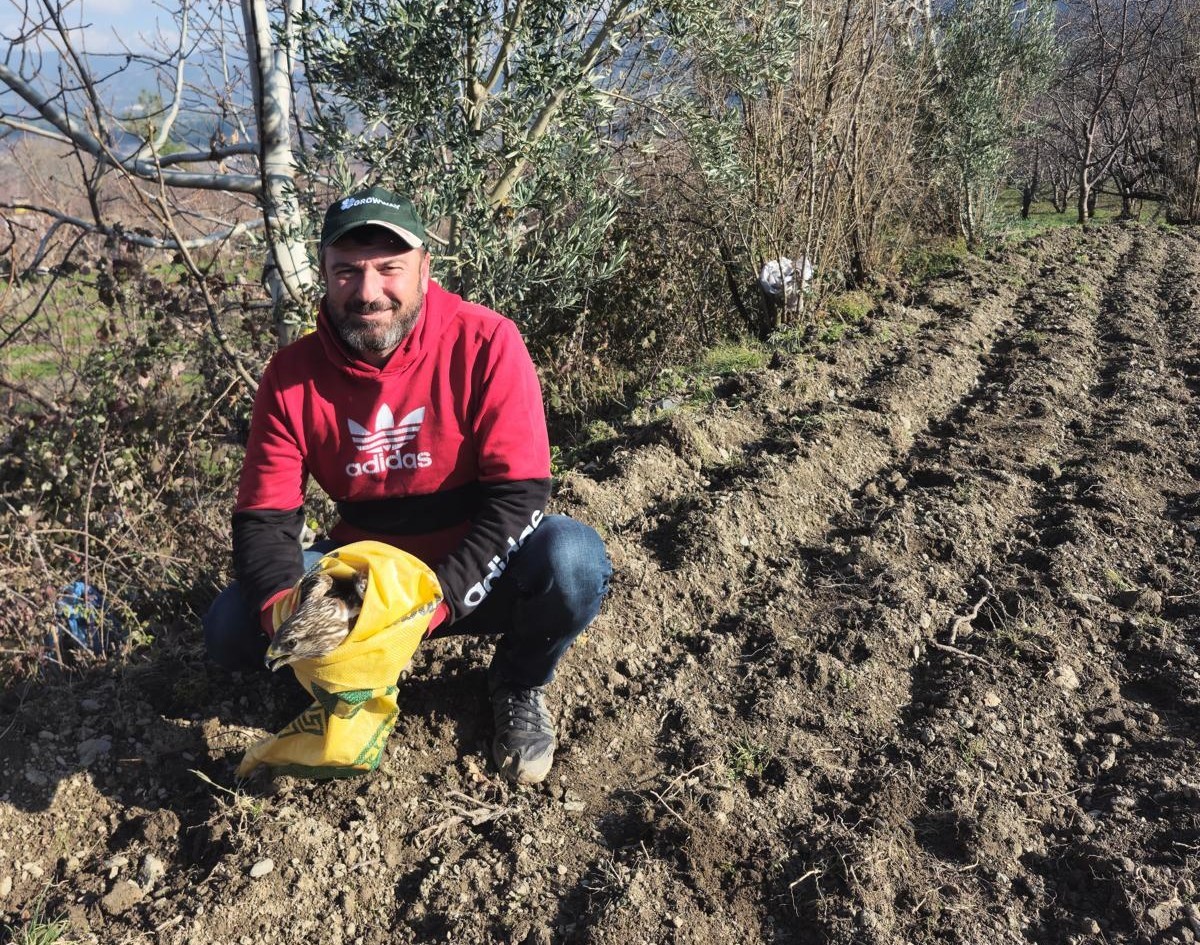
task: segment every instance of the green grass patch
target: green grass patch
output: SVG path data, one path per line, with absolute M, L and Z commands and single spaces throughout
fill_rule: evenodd
M 860 322 L 874 310 L 874 300 L 867 292 L 860 290 L 852 290 L 831 295 L 826 301 L 824 308 L 829 317 L 851 324 Z
M 695 368 L 700 373 L 710 375 L 729 375 L 764 369 L 766 362 L 766 355 L 761 349 L 738 343 L 718 346 L 706 352 Z
M 965 238 L 961 237 L 951 239 L 932 239 L 913 248 L 901 262 L 901 271 L 905 280 L 914 284 L 919 284 L 957 272 L 968 255 Z
M 34 904 L 29 919 L 21 926 L 4 925 L 4 931 L 6 935 L 5 940 L 15 945 L 69 945 L 68 940 L 64 938 L 70 927 L 67 919 L 62 914 L 51 919 L 45 915 L 44 893 Z
M 1077 205 L 1073 199 L 1064 212 L 1058 212 L 1048 200 L 1035 200 L 1031 205 L 1028 218 L 1021 217 L 1021 194 L 1016 188 L 1009 188 L 1001 194 L 997 207 L 997 225 L 1001 234 L 1008 237 L 1027 237 L 1058 228 L 1078 226 Z M 1121 211 L 1121 200 L 1117 195 L 1101 194 L 1097 197 L 1095 213 L 1088 223 L 1107 223 L 1117 219 Z
M 727 759 L 728 768 L 732 780 L 742 780 L 761 777 L 770 759 L 770 752 L 767 746 L 748 740 L 740 740 L 731 746 Z
M 637 400 L 648 406 L 652 416 L 686 406 L 700 406 L 711 403 L 717 396 L 720 378 L 764 369 L 768 361 L 768 351 L 752 342 L 741 341 L 718 345 L 708 350 L 697 360 L 690 364 L 663 368 L 645 387 L 638 391 Z M 643 422 L 649 418 L 635 410 L 632 418 L 637 422 Z
M 28 344 L 11 344 L 3 350 L 5 374 L 17 383 L 42 380 L 58 375 L 64 369 L 60 359 L 48 352 L 44 346 Z
M 827 344 L 835 344 L 841 341 L 848 331 L 860 324 L 874 309 L 874 299 L 866 292 L 859 289 L 832 294 L 825 302 L 823 308 L 823 323 L 817 337 L 820 342 Z

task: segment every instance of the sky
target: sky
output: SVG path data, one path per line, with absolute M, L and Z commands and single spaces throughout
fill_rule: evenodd
M 190 10 L 187 40 L 188 66 L 184 81 L 191 90 L 184 107 L 195 105 L 195 90 L 220 84 L 222 66 L 231 66 L 236 73 L 239 53 L 245 55 L 240 38 L 241 10 L 238 0 L 0 0 L 0 57 L 8 51 L 8 63 L 39 91 L 55 89 L 62 46 L 51 27 L 41 34 L 30 31 L 30 23 L 47 16 L 47 9 L 59 8 L 74 51 L 87 55 L 100 97 L 108 106 L 121 111 L 132 106 L 143 92 L 168 89 L 173 77 L 170 69 L 155 69 L 152 62 L 168 63 L 179 42 L 179 12 L 186 2 Z M 0 109 L 28 118 L 31 109 L 0 83 Z M 234 43 L 226 61 L 213 52 L 223 37 Z M 28 37 L 27 45 L 12 47 L 14 38 Z M 136 55 L 132 62 L 126 60 L 125 52 Z
M 141 0 L 77 0 L 66 8 L 69 22 L 83 24 L 86 28 L 82 33 L 88 51 L 93 53 L 114 52 L 130 48 L 136 51 L 145 49 L 156 32 L 166 32 L 170 35 L 177 35 L 177 29 L 173 19 L 158 4 Z
M 94 54 L 123 52 L 127 49 L 138 52 L 147 50 L 153 37 L 160 32 L 170 36 L 178 35 L 177 24 L 164 7 L 173 8 L 178 5 L 169 0 L 164 4 L 146 0 L 58 0 L 62 5 L 64 20 L 68 24 L 79 29 L 75 34 L 78 47 Z M 21 21 L 20 8 L 25 5 L 23 0 L 0 0 L 0 35 L 9 38 L 15 34 Z M 39 4 L 29 4 L 36 9 Z

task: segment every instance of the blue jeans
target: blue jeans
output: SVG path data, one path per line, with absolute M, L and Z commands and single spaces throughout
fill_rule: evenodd
M 602 540 L 592 528 L 566 516 L 550 515 L 534 530 L 519 551 L 513 554 L 488 597 L 470 614 L 451 625 L 444 624 L 433 631 L 432 638 L 465 634 L 497 637 L 490 673 L 493 679 L 521 688 L 545 685 L 553 679 L 556 666 L 568 648 L 596 616 L 608 588 L 612 569 Z M 236 581 L 219 594 L 202 620 L 208 658 L 230 670 L 265 669 L 263 660 L 268 641 L 260 626 L 258 611 L 244 599 Z M 303 553 L 306 570 L 337 545 L 324 541 Z

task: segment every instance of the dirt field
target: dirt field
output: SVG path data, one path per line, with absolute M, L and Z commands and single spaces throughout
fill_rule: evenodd
M 486 645 L 452 640 L 422 649 L 401 687 L 401 717 L 379 772 L 351 782 L 232 781 L 243 748 L 264 731 L 280 728 L 304 704 L 286 679 L 235 678 L 204 667 L 194 630 L 181 620 L 137 665 L 4 693 L 0 721 L 0 914 L 19 928 L 37 904 L 70 918 L 72 942 L 188 943 L 677 943 L 1194 942 L 1200 935 L 1200 576 L 1195 547 L 1200 524 L 1200 234 L 1111 226 L 1051 234 L 889 306 L 836 346 L 814 355 L 779 355 L 770 370 L 719 380 L 715 400 L 655 411 L 595 448 L 558 488 L 554 506 L 595 524 L 607 538 L 618 574 L 605 612 L 564 663 L 551 700 L 560 719 L 561 757 L 544 787 L 512 791 L 495 777 L 487 754 Z

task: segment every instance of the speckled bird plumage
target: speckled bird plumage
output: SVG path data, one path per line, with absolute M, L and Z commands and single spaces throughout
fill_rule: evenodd
M 360 612 L 367 585 L 367 574 L 363 573 L 351 580 L 336 579 L 323 570 L 304 576 L 299 587 L 299 600 L 291 616 L 280 625 L 267 651 L 265 660 L 267 667 L 274 671 L 296 660 L 322 657 L 336 649 L 347 637 Z

